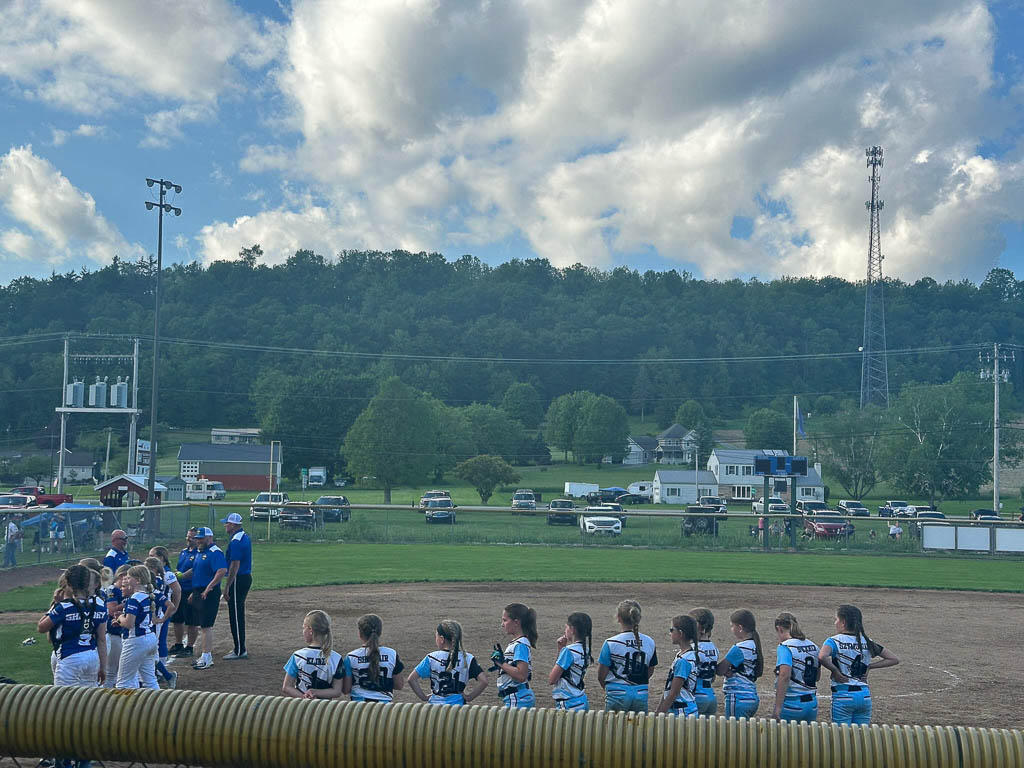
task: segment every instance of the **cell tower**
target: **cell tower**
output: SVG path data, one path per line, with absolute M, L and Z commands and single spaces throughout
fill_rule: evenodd
M 883 150 L 879 145 L 866 149 L 867 167 L 871 168 L 871 200 L 865 203 L 870 213 L 870 226 L 863 337 L 860 405 L 862 409 L 871 403 L 888 409 L 889 402 L 884 306 L 883 297 L 882 257 L 880 245 L 880 223 L 879 214 L 885 204 L 878 197 L 880 182 L 880 168 L 883 164 Z

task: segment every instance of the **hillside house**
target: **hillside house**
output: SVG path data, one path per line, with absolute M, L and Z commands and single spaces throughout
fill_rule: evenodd
M 696 434 L 694 430 L 685 428 L 678 424 L 674 424 L 656 437 L 657 445 L 655 452 L 655 461 L 662 464 L 692 464 L 698 445 Z

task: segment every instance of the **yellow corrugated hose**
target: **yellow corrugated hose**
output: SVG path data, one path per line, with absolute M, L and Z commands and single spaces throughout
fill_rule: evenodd
M 574 713 L 550 709 L 512 710 L 496 707 L 453 707 L 422 704 L 360 704 L 210 692 L 94 689 L 46 686 L 0 685 L 0 757 L 74 756 L 80 758 L 210 766 L 251 766 L 259 768 L 304 768 L 322 766 L 373 768 L 670 768 L 882 768 L 1023 768 L 1024 732 L 960 727 L 898 726 L 841 726 L 824 723 L 790 724 L 758 719 L 752 721 L 596 712 Z

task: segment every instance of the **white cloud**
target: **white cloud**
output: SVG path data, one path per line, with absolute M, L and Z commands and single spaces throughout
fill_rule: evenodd
M 145 123 L 149 134 L 140 143 L 141 147 L 166 148 L 184 137 L 183 126 L 193 123 L 208 121 L 214 117 L 215 112 L 211 105 L 199 103 L 181 105 L 174 109 L 160 111 L 145 117 Z
M 885 147 L 883 237 L 887 275 L 981 278 L 1001 250 L 999 223 L 1020 218 L 1022 197 L 1019 148 L 999 160 L 978 155 L 977 144 L 1010 128 L 1024 94 L 1011 83 L 1004 96 L 993 92 L 994 23 L 986 6 L 975 0 L 912 0 L 895 6 L 875 0 L 859 5 L 807 1 L 668 4 L 657 0 L 521 0 L 517 2 L 406 0 L 316 2 L 296 0 L 286 38 L 286 62 L 274 78 L 291 106 L 281 125 L 302 133 L 297 145 L 251 144 L 239 166 L 245 172 L 277 171 L 290 186 L 305 183 L 320 203 L 299 200 L 272 211 L 205 228 L 201 241 L 208 259 L 275 236 L 281 249 L 401 246 L 434 249 L 487 245 L 521 234 L 536 252 L 563 266 L 576 261 L 607 266 L 649 249 L 715 278 L 746 274 L 833 274 L 859 279 L 865 271 L 868 187 L 863 148 L 877 143 Z M 729 236 L 734 215 L 754 221 L 748 241 Z
M 67 142 L 67 140 L 73 136 L 91 138 L 104 136 L 106 133 L 106 126 L 90 124 L 81 124 L 73 130 L 67 130 L 52 128 L 52 139 L 51 143 L 55 146 L 60 146 Z
M 93 196 L 78 189 L 57 169 L 45 159 L 34 154 L 30 145 L 13 148 L 0 159 L 0 207 L 16 225 L 0 231 L 0 257 L 34 261 L 56 266 L 72 262 L 76 267 L 85 260 L 98 264 L 108 263 L 116 254 L 125 259 L 134 259 L 146 254 L 141 245 L 129 243 L 98 211 Z
M 247 68 L 262 68 L 278 52 L 280 32 L 273 24 L 260 25 L 225 0 L 181 0 L 171 3 L 140 3 L 129 0 L 10 0 L 0 5 L 0 75 L 19 85 L 27 94 L 52 105 L 91 114 L 122 107 L 140 95 L 191 103 L 212 103 L 223 91 L 239 87 L 236 62 Z

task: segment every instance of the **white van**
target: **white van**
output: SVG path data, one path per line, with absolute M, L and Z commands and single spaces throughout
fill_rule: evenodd
M 186 483 L 185 499 L 190 500 L 223 500 L 226 496 L 226 491 L 222 482 L 209 480 L 205 478 L 200 478 Z

